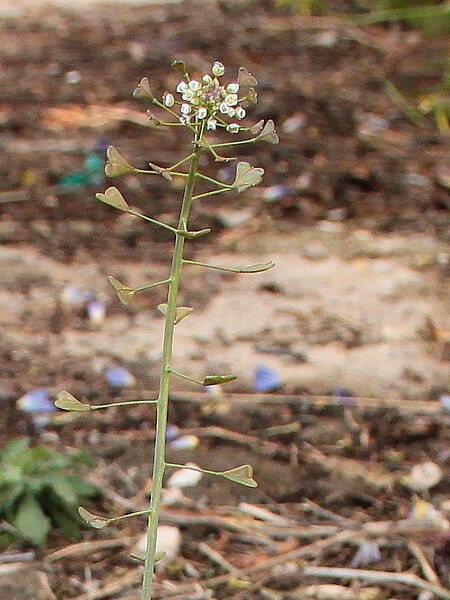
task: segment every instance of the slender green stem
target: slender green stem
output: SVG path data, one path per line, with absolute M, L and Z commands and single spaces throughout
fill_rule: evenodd
M 111 523 L 114 522 L 130 518 L 139 516 L 148 515 L 150 510 L 151 509 L 145 509 L 147 510 L 137 511 L 132 513 L 128 513 L 117 517 L 113 517 L 108 519 Z
M 226 189 L 222 188 L 218 190 L 210 191 L 202 194 L 196 195 L 192 197 L 192 201 L 197 200 L 207 197 L 211 196 L 216 195 L 230 191 L 231 187 L 229 188 L 227 187 Z
M 147 285 L 137 288 L 134 290 L 136 293 L 148 290 L 171 282 L 171 278 L 167 278 L 167 279 L 156 282 L 152 284 Z
M 160 505 L 165 467 L 165 439 L 168 410 L 168 402 L 170 383 L 170 367 L 173 343 L 178 292 L 183 261 L 183 252 L 185 237 L 177 232 L 175 241 L 167 300 L 167 310 L 165 320 L 159 391 L 157 409 L 156 431 L 153 470 L 153 484 L 150 503 L 150 512 L 148 522 L 147 540 L 141 600 L 151 600 L 152 592 L 152 582 L 154 570 L 159 509 Z M 190 165 L 189 173 L 184 192 L 179 221 L 178 229 L 186 231 L 198 169 L 200 156 L 202 149 L 198 143 L 203 133 L 203 128 L 196 132 L 194 143 L 195 147 Z
M 232 189 L 232 186 L 219 181 L 215 179 L 200 173 L 198 173 L 196 177 L 205 181 L 209 182 L 222 188 Z M 161 171 L 166 171 L 171 175 L 186 178 L 188 179 L 189 173 L 177 172 L 171 170 L 183 162 L 184 162 L 193 156 L 191 155 L 176 165 L 166 168 L 161 167 Z M 133 170 L 136 174 L 157 175 L 163 174 L 160 171 L 140 169 L 137 168 Z
M 107 408 L 124 406 L 144 404 L 157 404 L 158 400 L 136 400 L 132 401 L 128 401 L 118 402 L 100 405 L 89 405 L 91 410 L 107 409 Z
M 183 258 L 183 263 L 186 264 L 204 267 L 209 268 L 216 270 L 235 273 L 243 273 L 242 269 L 229 267 L 225 267 L 223 266 L 206 263 L 184 259 Z
M 190 154 L 176 163 L 170 167 L 168 167 L 164 170 L 172 171 L 171 170 L 183 164 L 189 160 L 192 159 L 193 155 L 193 153 Z
M 230 162 L 235 159 L 220 156 L 214 149 L 213 145 L 205 138 L 201 141 L 205 146 L 211 153 L 214 157 L 216 161 L 223 162 Z
M 233 142 L 227 142 L 215 144 L 210 145 L 210 148 L 219 148 L 233 146 L 246 144 L 250 143 L 254 143 L 257 139 L 256 136 L 255 138 L 251 138 L 246 140 L 241 140 Z
M 198 178 L 209 182 L 223 188 L 232 189 L 232 185 L 226 184 L 217 180 L 207 176 L 200 173 L 199 172 L 198 177 Z
M 199 472 L 204 473 L 210 475 L 219 476 L 223 476 L 222 472 L 213 471 L 201 468 L 188 465 L 173 463 L 165 463 L 165 466 L 169 468 L 182 468 Z
M 200 385 L 203 385 L 203 382 L 187 375 L 177 371 L 173 369 L 169 369 L 169 372 L 181 378 Z
M 161 176 L 162 176 L 162 172 L 166 172 L 170 174 L 171 175 L 183 177 L 187 178 L 188 177 L 188 173 L 170 171 L 170 169 L 165 169 L 161 167 L 160 171 L 151 170 L 139 169 L 135 169 L 135 173 L 148 175 L 151 174 L 155 174 Z
M 158 226 L 171 232 L 175 234 L 177 233 L 177 229 L 176 229 L 171 226 L 154 219 L 153 219 L 142 214 L 131 209 L 130 208 L 127 212 L 132 215 L 138 217 L 142 219 Z

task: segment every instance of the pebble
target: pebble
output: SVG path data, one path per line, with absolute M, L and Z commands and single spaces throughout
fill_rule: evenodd
M 156 569 L 161 570 L 171 562 L 179 555 L 181 546 L 182 538 L 181 533 L 178 527 L 166 525 L 159 525 L 157 532 L 156 553 L 165 552 L 165 557 L 156 563 Z M 147 534 L 143 534 L 139 539 L 137 543 L 132 550 L 132 554 L 141 560 L 145 560 L 145 555 L 147 543 Z
M 327 249 L 320 243 L 310 243 L 304 247 L 304 256 L 309 259 L 314 260 L 322 260 L 327 259 L 329 255 Z
M 193 487 L 197 485 L 201 479 L 203 475 L 202 471 L 193 470 L 186 468 L 181 468 L 172 474 L 167 481 L 167 488 L 171 489 L 176 488 Z M 199 468 L 194 463 L 187 463 L 185 467 L 190 467 Z
M 443 476 L 442 469 L 435 463 L 431 461 L 425 461 L 427 462 L 420 463 L 414 466 L 411 470 L 408 480 L 408 485 L 414 492 L 424 492 L 436 486 L 441 480 Z

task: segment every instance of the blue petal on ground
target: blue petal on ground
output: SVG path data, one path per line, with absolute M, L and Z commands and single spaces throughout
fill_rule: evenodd
M 27 393 L 17 400 L 17 407 L 24 412 L 31 414 L 40 414 L 56 412 L 56 409 L 53 403 L 50 399 L 49 393 L 46 389 L 38 388 Z
M 133 375 L 123 367 L 117 366 L 109 368 L 105 374 L 105 380 L 110 386 L 119 388 L 126 387 L 130 387 L 134 385 L 135 379 Z
M 256 369 L 253 381 L 253 389 L 258 392 L 270 392 L 282 386 L 283 382 L 280 375 L 273 369 L 266 367 L 260 366 L 256 368 Z

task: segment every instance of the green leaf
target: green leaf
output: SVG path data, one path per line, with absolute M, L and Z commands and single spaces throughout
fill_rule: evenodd
M 1 487 L 0 492 L 0 513 L 4 513 L 10 510 L 25 491 L 25 485 L 23 481 L 18 481 L 18 482 L 7 484 Z
M 123 284 L 116 278 L 110 275 L 108 278 L 109 283 L 116 293 L 119 299 L 122 304 L 127 305 L 133 300 L 136 290 L 127 286 Z
M 130 207 L 120 192 L 116 187 L 110 187 L 103 193 L 98 193 L 94 196 L 102 202 L 112 207 L 122 211 L 127 212 L 130 210 Z
M 191 314 L 194 310 L 193 308 L 181 306 L 176 308 L 176 312 L 174 320 L 175 325 L 185 318 Z M 167 315 L 167 305 L 168 304 L 164 303 L 157 306 L 158 310 L 165 316 Z
M 107 150 L 107 158 L 108 160 L 105 166 L 105 174 L 109 177 L 115 177 L 123 175 L 129 173 L 133 173 L 135 169 L 117 150 L 114 146 L 109 146 Z
M 76 519 L 76 510 L 74 507 L 73 512 L 61 509 L 53 505 L 48 509 L 52 522 L 68 537 L 77 540 L 81 538 L 81 534 L 82 532 L 79 524 Z
M 42 545 L 46 540 L 50 527 L 50 519 L 44 513 L 41 507 L 33 495 L 29 494 L 19 503 L 17 511 L 13 520 L 13 524 L 22 535 L 37 545 Z
M 66 391 L 62 391 L 57 394 L 57 398 L 54 403 L 56 407 L 62 410 L 70 411 L 83 412 L 92 410 L 90 405 L 82 403 L 71 394 Z
M 255 488 L 259 485 L 257 483 L 253 478 L 253 469 L 251 465 L 247 464 L 222 472 L 221 475 L 225 478 L 232 481 L 248 487 Z
M 102 529 L 106 527 L 110 524 L 111 520 L 107 518 L 96 515 L 92 513 L 80 506 L 78 509 L 78 513 L 80 516 L 87 524 L 96 529 Z
M 266 263 L 250 265 L 245 267 L 239 268 L 239 272 L 242 273 L 257 273 L 266 271 L 271 269 L 275 267 L 275 263 L 272 261 L 270 261 Z
M 150 88 L 149 81 L 147 77 L 143 77 L 133 92 L 133 97 L 137 99 L 149 100 L 153 101 L 154 97 Z
M 65 476 L 65 478 L 72 488 L 74 492 L 77 496 L 79 500 L 81 499 L 94 497 L 99 495 L 100 491 L 98 487 L 79 477 L 68 475 L 70 476 Z
M 25 451 L 29 448 L 30 442 L 28 438 L 20 438 L 9 443 L 4 449 L 1 456 L 3 464 L 14 463 L 15 458 L 22 456 Z
M 264 174 L 264 169 L 260 168 L 256 168 L 252 167 L 249 163 L 245 162 L 239 162 L 236 168 L 236 174 L 235 179 L 232 185 L 233 187 L 237 188 L 238 192 L 241 192 L 260 183 Z
M 207 376 L 203 379 L 202 384 L 204 386 L 218 385 L 226 383 L 234 380 L 238 378 L 237 377 L 233 375 L 215 375 L 213 376 Z
M 53 491 L 56 496 L 61 500 L 63 504 L 68 505 L 76 505 L 79 500 L 77 492 L 74 489 L 67 478 L 56 473 L 47 477 L 47 484 Z
M 270 118 L 265 124 L 262 130 L 256 138 L 258 140 L 273 144 L 279 144 L 279 138 L 276 132 L 274 122 Z

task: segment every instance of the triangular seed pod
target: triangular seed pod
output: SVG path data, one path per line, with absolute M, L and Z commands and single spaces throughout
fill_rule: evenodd
M 256 139 L 262 141 L 273 144 L 279 144 L 279 138 L 276 132 L 275 127 L 273 120 L 268 120 L 265 124 L 261 132 Z
M 135 171 L 134 167 L 120 154 L 114 146 L 109 146 L 107 150 L 107 158 L 108 160 L 105 166 L 105 174 L 109 177 L 115 177 L 120 176 L 124 174 L 131 173 Z
M 111 523 L 111 519 L 99 516 L 92 513 L 80 506 L 78 509 L 78 512 L 80 516 L 87 524 L 96 529 L 102 529 L 106 527 Z
M 225 471 L 220 474 L 227 479 L 245 486 L 254 488 L 258 486 L 257 482 L 253 478 L 253 469 L 251 465 L 247 464 Z
M 275 265 L 276 264 L 272 261 L 266 262 L 268 263 L 250 265 L 245 267 L 239 268 L 239 272 L 242 273 L 257 273 L 266 271 L 272 269 Z
M 202 384 L 204 386 L 220 385 L 234 380 L 238 378 L 237 377 L 233 375 L 216 375 L 212 376 L 207 376 L 203 379 Z
M 144 76 L 140 82 L 135 89 L 133 93 L 133 97 L 137 99 L 149 100 L 153 101 L 154 97 L 151 91 L 148 78 Z
M 175 325 L 185 318 L 191 314 L 194 310 L 193 308 L 181 306 L 176 308 L 176 312 L 174 322 Z M 164 303 L 157 306 L 158 310 L 165 316 L 167 315 L 167 305 L 168 304 Z
M 116 187 L 110 187 L 103 193 L 98 193 L 94 196 L 102 202 L 112 207 L 122 211 L 127 212 L 130 210 L 130 207 L 120 192 Z
M 112 276 L 109 276 L 108 279 L 109 283 L 116 293 L 119 299 L 122 304 L 127 305 L 133 300 L 136 290 L 122 284 L 119 280 Z
M 66 391 L 62 391 L 57 394 L 57 398 L 54 403 L 56 407 L 62 410 L 78 412 L 84 412 L 92 410 L 90 406 L 81 402 L 73 396 L 73 395 Z
M 235 179 L 233 183 L 233 187 L 237 188 L 238 192 L 241 192 L 260 183 L 264 174 L 264 169 L 260 168 L 256 168 L 252 167 L 249 163 L 245 162 L 239 162 L 236 168 L 236 174 Z

